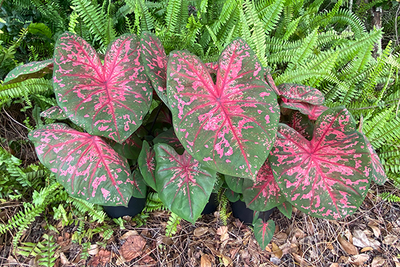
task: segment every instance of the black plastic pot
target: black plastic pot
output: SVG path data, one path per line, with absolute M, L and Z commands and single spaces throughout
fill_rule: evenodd
M 128 207 L 120 206 L 103 206 L 104 210 L 109 217 L 113 218 L 117 218 L 125 216 L 129 216 L 133 217 L 140 213 L 144 208 L 146 203 L 146 198 L 137 198 L 131 197 L 131 198 L 128 204 Z
M 240 201 L 232 202 L 231 201 L 232 215 L 237 218 L 246 224 L 252 224 L 255 212 L 251 209 L 247 208 L 245 202 L 238 200 Z M 268 221 L 268 220 L 274 209 L 271 209 L 271 210 L 260 212 L 258 218 L 261 218 L 264 222 Z
M 209 200 L 204 209 L 202 213 L 203 214 L 210 214 L 214 213 L 217 209 L 217 195 L 216 193 L 212 193 L 210 196 Z

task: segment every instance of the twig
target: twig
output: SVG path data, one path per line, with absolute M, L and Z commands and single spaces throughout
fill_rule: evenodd
M 400 44 L 399 43 L 398 30 L 397 28 L 398 18 L 400 10 L 400 3 L 399 6 L 396 12 L 395 19 L 395 25 L 396 41 L 396 45 Z
M 3 110 L 8 117 L 13 121 L 23 127 L 29 131 L 30 131 L 30 129 L 24 125 L 17 121 L 10 115 L 9 115 L 5 109 L 4 108 L 3 106 Z

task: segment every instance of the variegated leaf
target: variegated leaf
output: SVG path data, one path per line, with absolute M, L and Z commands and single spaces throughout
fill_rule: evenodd
M 237 193 L 242 194 L 243 192 L 243 184 L 246 179 L 238 177 L 234 177 L 227 175 L 225 175 L 225 181 L 228 186 L 228 188 Z
M 288 123 L 289 126 L 294 129 L 298 132 L 308 140 L 311 140 L 314 128 L 313 124 L 307 116 L 298 111 L 292 111 L 290 115 L 290 120 Z
M 369 187 L 369 177 L 371 172 L 369 151 L 362 134 L 356 131 L 355 122 L 350 113 L 343 107 L 331 108 L 322 114 L 316 122 L 312 140 L 308 141 L 295 130 L 284 124 L 280 124 L 275 145 L 270 154 L 269 159 L 273 173 L 280 188 L 289 202 L 302 211 L 316 217 L 321 217 L 329 219 L 336 219 L 345 217 L 356 211 L 365 197 Z
M 369 150 L 371 158 L 371 170 L 372 168 L 371 176 L 371 180 L 378 184 L 378 185 L 382 185 L 387 181 L 387 177 L 384 169 L 378 155 L 365 135 L 363 133 L 364 138 Z
M 64 112 L 63 111 L 59 106 L 54 106 L 40 113 L 40 116 L 43 117 L 51 119 L 60 120 L 64 120 L 68 119 Z
M 177 137 L 174 132 L 173 128 L 171 128 L 166 131 L 161 133 L 154 138 L 153 141 L 154 144 L 160 143 L 164 143 L 169 145 L 174 148 L 177 153 L 181 155 L 183 154 L 185 150 Z
M 265 66 L 264 71 L 265 80 L 275 93 L 276 95 L 280 96 L 282 93 L 275 84 L 275 83 L 271 74 L 271 72 L 270 68 L 266 67 Z
M 157 94 L 162 101 L 169 107 L 167 96 L 166 87 L 167 63 L 168 60 L 163 46 L 161 42 L 158 37 L 154 34 L 149 32 L 142 32 L 140 43 L 141 41 L 142 51 L 141 60 L 145 68 L 147 74 Z
M 281 213 L 287 217 L 287 218 L 291 219 L 292 213 L 292 206 L 290 202 L 286 201 L 285 202 L 278 206 L 277 207 Z
M 254 227 L 254 235 L 262 250 L 265 250 L 266 247 L 272 239 L 273 235 L 275 231 L 275 224 L 273 220 L 268 220 L 270 221 L 265 222 L 260 218 L 255 222 Z
M 317 89 L 313 88 L 309 86 L 295 84 L 283 83 L 285 84 L 280 84 L 278 87 L 280 94 L 283 98 L 293 100 L 290 102 L 301 102 L 310 104 L 315 105 L 322 105 L 324 102 L 324 97 L 322 93 Z
M 130 176 L 130 170 L 127 161 L 117 153 L 104 141 L 99 137 L 77 131 L 63 124 L 51 124 L 30 132 L 29 139 L 35 144 L 36 152 L 41 162 L 55 174 L 59 183 L 63 185 L 68 193 L 73 197 L 83 199 L 95 204 L 112 206 L 121 205 L 126 205 L 131 197 L 133 190 L 133 182 Z
M 155 173 L 156 167 L 155 153 L 153 149 L 149 145 L 147 141 L 143 141 L 142 148 L 142 149 L 139 155 L 138 162 L 139 167 L 144 180 L 145 180 L 147 184 L 155 190 L 157 190 L 156 185 Z
M 182 155 L 178 155 L 173 148 L 165 144 L 156 144 L 154 148 L 156 155 L 156 185 L 160 198 L 167 207 L 173 212 L 182 218 L 190 222 L 194 223 L 201 214 L 209 199 L 216 179 L 216 172 L 206 167 L 186 152 Z
M 263 79 L 263 70 L 255 54 L 243 40 L 236 39 L 224 49 L 219 59 L 216 85 L 213 81 L 205 66 L 198 57 L 186 51 L 178 51 L 172 52 L 168 63 L 167 84 L 168 101 L 172 111 L 175 133 L 187 151 L 203 164 L 221 173 L 233 176 L 255 179 L 257 173 L 264 162 L 275 140 L 277 123 L 279 118 L 279 110 L 276 100 L 276 96 Z
M 124 157 L 131 160 L 136 161 L 138 158 L 142 148 L 142 140 L 135 134 L 137 133 L 134 133 L 129 137 L 121 144 L 110 140 L 111 141 L 110 143 L 114 150 Z
M 272 172 L 271 168 L 267 159 L 263 165 L 258 173 L 256 181 L 254 182 L 248 179 L 244 179 L 243 188 L 243 200 L 246 204 L 248 208 L 258 211 L 266 211 L 278 206 L 282 204 L 286 200 L 283 194 L 279 188 L 276 182 Z
M 35 78 L 40 78 L 47 74 L 52 72 L 53 70 L 53 65 L 54 61 L 53 59 L 49 59 L 49 60 L 31 62 L 17 67 L 10 71 L 4 79 L 4 84 L 8 84 L 20 82 L 28 79 Z
M 328 107 L 320 105 L 314 105 L 306 103 L 300 102 L 292 102 L 290 99 L 289 101 L 285 103 L 286 102 L 281 103 L 281 107 L 290 109 L 295 110 L 297 110 L 303 114 L 308 116 L 310 120 L 317 120 L 320 115 L 325 111 L 328 110 Z
M 121 143 L 127 139 L 141 124 L 144 117 L 148 111 L 152 100 L 152 88 L 149 80 L 144 72 L 144 68 L 139 61 L 140 51 L 137 36 L 128 34 L 121 36 L 108 46 L 103 65 L 99 56 L 87 42 L 75 34 L 69 33 L 63 33 L 57 41 L 54 54 L 54 88 L 58 104 L 72 121 L 82 127 L 91 134 L 106 137 Z
M 146 198 L 147 196 L 147 186 L 139 169 L 137 168 L 132 172 L 133 190 L 132 196 L 136 198 Z

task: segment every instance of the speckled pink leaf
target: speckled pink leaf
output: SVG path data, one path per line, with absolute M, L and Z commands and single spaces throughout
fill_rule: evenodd
M 371 173 L 369 152 L 363 136 L 356 129 L 355 121 L 344 107 L 331 108 L 322 114 L 316 122 L 312 140 L 308 141 L 295 130 L 284 124 L 280 124 L 276 142 L 270 154 L 269 159 L 275 178 L 286 199 L 299 209 L 313 216 L 334 219 L 345 217 L 356 211 L 365 197 L 369 187 L 369 177 Z
M 139 155 L 138 162 L 139 167 L 143 178 L 147 184 L 155 190 L 157 190 L 156 188 L 155 171 L 156 166 L 155 153 L 153 149 L 149 145 L 147 141 L 143 141 L 142 148 L 142 149 Z
M 8 84 L 20 82 L 28 79 L 35 78 L 40 78 L 49 73 L 53 71 L 53 63 L 54 63 L 53 59 L 49 59 L 49 60 L 31 62 L 17 67 L 8 73 L 4 80 L 4 84 Z
M 138 137 L 136 133 L 134 133 L 129 137 L 121 144 L 114 141 L 109 140 L 111 141 L 110 144 L 114 150 L 122 156 L 128 159 L 135 161 L 137 160 L 142 148 L 142 140 Z
M 290 202 L 286 201 L 285 202 L 278 206 L 277 207 L 282 214 L 288 218 L 291 219 L 292 213 L 292 204 L 291 206 Z
M 62 110 L 59 106 L 54 106 L 40 113 L 40 116 L 43 117 L 58 120 L 63 120 L 68 119 L 64 112 Z
M 283 98 L 293 100 L 290 102 L 302 102 L 314 105 L 322 105 L 324 102 L 324 97 L 322 93 L 317 89 L 313 88 L 309 86 L 293 84 L 285 83 L 284 84 L 280 84 L 278 87 L 280 94 Z
M 265 80 L 275 93 L 276 94 L 279 96 L 282 94 L 281 92 L 275 84 L 275 83 L 271 74 L 271 72 L 270 68 L 266 67 L 265 66 L 264 71 Z
M 264 250 L 271 240 L 275 231 L 275 224 L 273 220 L 268 220 L 270 221 L 265 222 L 260 218 L 255 222 L 254 227 L 254 234 L 256 239 L 262 250 Z
M 160 198 L 167 207 L 173 212 L 182 218 L 190 222 L 194 223 L 201 214 L 210 197 L 216 178 L 216 172 L 204 166 L 199 162 L 186 152 L 182 155 L 178 155 L 172 147 L 164 144 L 156 144 L 154 148 L 156 155 L 156 184 L 158 193 Z
M 248 179 L 244 179 L 243 188 L 243 200 L 248 208 L 258 211 L 266 211 L 271 209 L 281 204 L 286 200 L 283 194 L 279 188 L 276 182 L 271 169 L 268 160 L 268 158 L 258 173 L 256 181 L 254 182 Z
M 209 73 L 217 74 L 218 68 L 218 62 L 208 62 L 210 63 L 205 63 L 205 67 L 206 66 Z
M 176 135 L 189 153 L 203 164 L 221 173 L 233 176 L 255 179 L 257 172 L 264 162 L 275 140 L 279 111 L 276 100 L 276 96 L 263 79 L 263 70 L 255 54 L 243 40 L 237 39 L 227 46 L 219 58 L 216 85 L 213 81 L 205 66 L 198 57 L 186 51 L 176 51 L 171 53 L 168 64 L 167 85 L 168 99 L 171 108 Z
M 126 205 L 131 197 L 133 190 L 129 167 L 127 161 L 118 154 L 104 141 L 99 137 L 77 131 L 63 124 L 50 124 L 29 133 L 29 139 L 35 144 L 36 152 L 41 162 L 55 174 L 58 182 L 64 186 L 67 192 L 74 197 L 86 200 L 94 204 L 107 205 L 107 206 Z
M 289 102 L 284 103 L 286 102 L 281 103 L 281 107 L 299 111 L 303 114 L 308 116 L 310 120 L 317 120 L 317 118 L 325 111 L 329 108 L 321 105 L 314 105 L 306 103 L 300 102 L 292 102 L 290 99 Z
M 146 192 L 147 194 L 147 186 L 145 181 L 139 169 L 137 168 L 132 172 L 133 190 L 132 197 L 139 198 L 145 198 L 147 197 Z
M 104 64 L 102 64 L 99 56 L 87 42 L 75 34 L 69 33 L 63 33 L 57 41 L 54 54 L 54 88 L 58 104 L 72 121 L 82 127 L 91 134 L 106 137 L 121 143 L 127 139 L 140 125 L 150 106 L 152 98 L 152 88 L 149 80 L 144 72 L 144 68 L 139 61 L 140 52 L 139 43 L 135 35 L 122 35 L 108 46 L 104 60 Z
M 170 129 L 166 131 L 161 133 L 154 138 L 153 141 L 154 144 L 160 143 L 164 143 L 169 145 L 169 146 L 173 147 L 178 154 L 182 155 L 184 152 L 185 151 L 182 145 L 177 137 L 172 127 Z
M 140 41 L 142 48 L 142 52 L 141 59 L 145 68 L 146 72 L 157 94 L 162 101 L 168 106 L 168 102 L 166 88 L 167 62 L 168 60 L 163 46 L 161 42 L 158 37 L 154 34 L 149 32 L 142 32 Z
M 369 150 L 371 158 L 371 170 L 372 168 L 371 177 L 372 181 L 373 181 L 379 185 L 383 185 L 387 180 L 387 177 L 381 162 L 380 161 L 379 157 L 369 141 L 365 135 L 363 133 L 364 138 Z
M 298 111 L 292 111 L 290 115 L 290 120 L 287 124 L 298 132 L 304 137 L 308 140 L 311 140 L 313 132 L 314 126 L 313 124 L 307 116 Z

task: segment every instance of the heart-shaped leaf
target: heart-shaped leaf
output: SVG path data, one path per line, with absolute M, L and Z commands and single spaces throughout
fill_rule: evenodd
M 237 193 L 242 194 L 243 192 L 243 184 L 246 179 L 238 177 L 234 177 L 227 175 L 225 175 L 225 181 L 228 186 L 228 188 Z
M 176 134 L 186 150 L 194 157 L 207 166 L 221 173 L 233 176 L 255 179 L 257 172 L 264 162 L 275 140 L 276 128 L 279 116 L 279 110 L 276 100 L 276 96 L 263 79 L 262 67 L 253 51 L 242 39 L 236 39 L 226 47 L 219 58 L 216 85 L 213 81 L 205 66 L 198 57 L 186 51 L 176 51 L 171 53 L 168 64 L 167 83 L 168 101 L 170 105 Z
M 379 185 L 383 185 L 387 180 L 387 177 L 381 162 L 380 161 L 379 157 L 369 141 L 365 135 L 363 133 L 364 138 L 369 150 L 371 158 L 371 170 L 372 168 L 371 177 L 372 181 L 373 181 Z
M 155 172 L 156 166 L 155 153 L 153 149 L 149 145 L 147 141 L 143 141 L 142 148 L 142 149 L 139 155 L 138 162 L 139 167 L 142 175 L 147 184 L 155 190 L 157 190 L 156 187 Z
M 149 80 L 144 72 L 144 68 L 139 61 L 140 52 L 139 43 L 135 35 L 122 35 L 109 45 L 104 60 L 104 64 L 102 64 L 99 56 L 91 46 L 83 39 L 72 33 L 63 33 L 57 41 L 54 54 L 54 89 L 58 104 L 72 121 L 82 127 L 91 134 L 107 137 L 120 143 L 126 140 L 140 125 L 150 106 L 152 98 L 152 88 Z
M 146 198 L 147 188 L 146 182 L 145 181 L 139 169 L 137 167 L 132 173 L 133 187 L 133 191 L 132 196 L 136 198 Z
M 118 153 L 124 157 L 131 160 L 136 161 L 138 158 L 142 148 L 142 140 L 135 134 L 137 133 L 133 133 L 132 135 L 125 140 L 122 144 L 112 141 L 110 142 L 113 149 Z
M 239 200 L 241 195 L 238 193 L 237 193 L 230 189 L 227 189 L 225 192 L 225 196 L 227 197 L 228 201 L 232 202 L 232 203 L 237 201 Z
M 262 249 L 264 250 L 271 240 L 275 231 L 275 224 L 273 220 L 268 220 L 270 221 L 265 222 L 260 218 L 255 222 L 254 227 L 254 234 L 257 241 Z
M 187 221 L 194 223 L 201 214 L 209 199 L 216 179 L 216 173 L 203 165 L 186 152 L 182 155 L 178 155 L 173 148 L 165 144 L 156 144 L 154 148 L 156 155 L 156 185 L 160 198 L 163 202 L 171 211 Z
M 298 111 L 291 112 L 290 119 L 288 123 L 289 126 L 298 132 L 304 137 L 308 140 L 311 140 L 314 128 L 313 124 L 307 116 Z
M 322 93 L 317 89 L 313 88 L 309 86 L 295 84 L 285 83 L 279 85 L 278 88 L 280 95 L 286 99 L 288 99 L 293 100 L 290 102 L 302 102 L 314 105 L 322 105 L 324 102 L 324 97 Z
M 49 60 L 31 62 L 17 67 L 8 73 L 4 80 L 4 84 L 8 84 L 20 82 L 28 79 L 35 78 L 40 78 L 49 73 L 53 71 L 53 65 L 54 61 L 53 59 L 49 59 Z
M 286 200 L 283 194 L 279 188 L 272 173 L 271 168 L 267 159 L 266 161 L 258 172 L 256 181 L 254 182 L 248 179 L 244 179 L 243 188 L 243 200 L 246 204 L 248 208 L 258 211 L 266 211 L 271 209 L 282 204 Z
M 287 200 L 299 209 L 313 216 L 334 219 L 345 217 L 356 211 L 365 197 L 369 187 L 369 177 L 371 172 L 369 151 L 362 134 L 356 131 L 355 122 L 350 113 L 343 107 L 336 107 L 323 113 L 316 122 L 312 140 L 308 141 L 295 130 L 284 124 L 280 124 L 275 145 L 270 154 L 269 159 L 276 180 Z
M 120 205 L 126 205 L 131 197 L 133 190 L 133 182 L 130 178 L 130 172 L 127 160 L 123 158 L 117 153 L 104 141 L 99 137 L 77 131 L 63 124 L 50 124 L 29 133 L 29 138 L 35 145 L 36 151 L 40 161 L 54 173 L 59 183 L 63 185 L 68 193 L 74 197 L 89 201 L 94 204 L 113 206 Z
M 43 117 L 58 120 L 64 120 L 68 119 L 67 117 L 61 108 L 57 106 L 54 106 L 40 113 L 40 116 Z
M 321 105 L 314 105 L 306 103 L 300 102 L 291 102 L 291 100 L 288 101 L 290 102 L 283 103 L 285 102 L 281 103 L 281 107 L 299 111 L 303 114 L 308 116 L 310 120 L 317 120 L 320 115 L 329 108 Z
M 265 66 L 264 71 L 265 80 L 275 93 L 276 94 L 280 96 L 282 94 L 275 84 L 275 83 L 271 74 L 271 72 L 270 68 L 266 67 Z
M 153 143 L 155 144 L 160 143 L 164 143 L 169 145 L 174 148 L 177 153 L 181 155 L 183 154 L 185 150 L 177 137 L 172 127 L 166 131 L 158 135 L 153 139 Z
M 154 34 L 149 32 L 142 32 L 140 41 L 142 48 L 142 52 L 141 59 L 145 68 L 147 74 L 157 94 L 162 101 L 168 106 L 168 102 L 166 88 L 167 62 L 168 60 L 163 46 L 161 42 L 158 37 Z
M 280 212 L 288 218 L 291 219 L 292 211 L 292 204 L 291 206 L 290 202 L 286 201 L 285 202 L 278 206 L 277 206 Z

